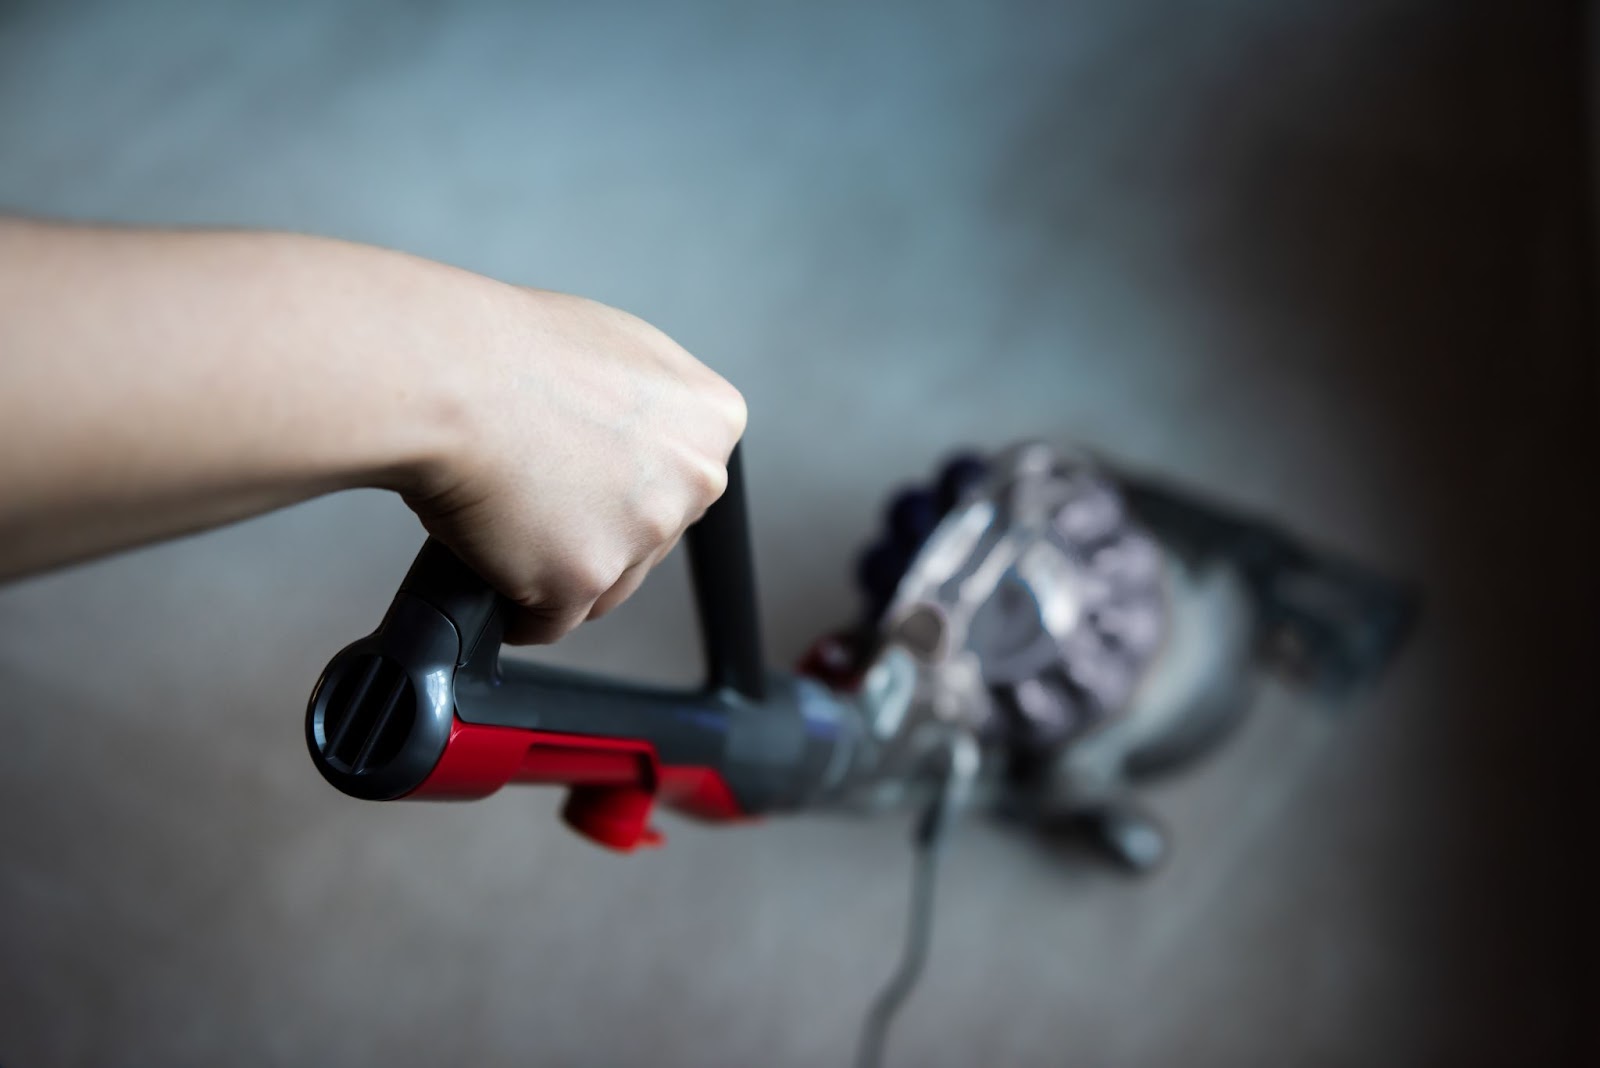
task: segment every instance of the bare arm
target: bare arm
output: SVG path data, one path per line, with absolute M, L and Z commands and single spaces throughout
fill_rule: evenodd
M 547 641 L 625 598 L 724 486 L 726 458 L 743 429 L 745 411 L 739 393 L 655 329 L 626 314 L 579 298 L 522 289 L 401 254 L 333 241 L 283 234 L 115 230 L 0 219 L 0 579 L 249 516 L 337 489 L 372 485 L 399 491 L 428 527 L 527 611 L 515 637 Z

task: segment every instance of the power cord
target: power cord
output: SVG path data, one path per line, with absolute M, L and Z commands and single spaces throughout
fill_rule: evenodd
M 934 795 L 917 819 L 913 836 L 913 867 L 909 919 L 898 967 L 876 997 L 863 1024 L 855 1063 L 857 1068 L 880 1068 L 890 1024 L 917 984 L 928 958 L 934 913 L 938 863 L 950 824 L 964 797 L 965 788 L 976 768 L 977 754 L 969 739 L 959 739 L 951 746 L 946 771 L 939 777 Z

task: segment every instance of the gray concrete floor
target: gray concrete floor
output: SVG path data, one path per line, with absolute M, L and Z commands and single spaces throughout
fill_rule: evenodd
M 782 661 L 852 609 L 847 564 L 885 492 L 958 443 L 1065 434 L 1262 510 L 1423 582 L 1430 598 L 1422 637 L 1379 695 L 1339 720 L 1273 690 L 1232 748 L 1155 795 L 1181 846 L 1170 868 L 1141 882 L 979 824 L 950 853 L 932 969 L 890 1045 L 898 1065 L 1248 1066 L 1578 1063 L 1593 945 L 1578 920 L 1594 833 L 1569 823 L 1581 796 L 1577 725 L 1595 701 L 1568 687 L 1594 636 L 1589 522 L 1565 500 L 1592 485 L 1593 389 L 1578 20 L 1555 6 L 1342 2 L 739 5 L 0 5 L 0 205 L 74 217 L 295 228 L 397 246 L 517 281 L 590 294 L 653 319 L 747 391 L 755 524 L 769 653 Z M 551 794 L 523 790 L 471 806 L 368 806 L 329 791 L 303 754 L 302 701 L 326 656 L 377 619 L 421 535 L 397 501 L 359 492 L 7 588 L 0 605 L 0 1061 L 7 1065 L 814 1065 L 846 1062 L 866 999 L 891 966 L 909 869 L 902 823 L 796 819 L 730 831 L 669 821 L 667 850 L 626 860 L 600 853 L 562 830 Z M 670 563 L 629 607 L 548 654 L 564 662 L 663 679 L 693 674 L 684 576 Z

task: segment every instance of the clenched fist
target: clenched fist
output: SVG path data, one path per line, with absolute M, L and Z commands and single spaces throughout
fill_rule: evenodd
M 457 356 L 443 375 L 458 415 L 452 442 L 404 494 L 427 528 L 524 611 L 508 627 L 509 641 L 552 642 L 584 620 L 599 616 L 629 596 L 649 571 L 724 491 L 728 458 L 745 427 L 746 409 L 740 393 L 654 327 L 628 314 L 585 299 L 545 292 L 517 290 L 489 348 Z

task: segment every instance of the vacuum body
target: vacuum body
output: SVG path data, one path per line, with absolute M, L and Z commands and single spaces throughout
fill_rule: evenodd
M 954 750 L 978 754 L 974 796 L 1011 817 L 1046 828 L 1087 827 L 1127 865 L 1147 869 L 1166 853 L 1166 834 L 1135 800 L 1139 779 L 1196 758 L 1244 714 L 1258 672 L 1277 668 L 1330 693 L 1348 692 L 1373 679 L 1400 646 L 1414 610 L 1409 593 L 1363 569 L 1309 549 L 1276 528 L 1114 469 L 1081 451 L 1028 442 L 990 457 L 953 459 L 929 486 L 905 490 L 890 504 L 883 535 L 860 561 L 865 610 L 859 620 L 820 640 L 794 673 L 769 670 L 762 660 L 739 454 L 730 459 L 728 490 L 686 537 L 706 664 L 706 684 L 688 692 L 640 687 L 499 657 L 507 603 L 437 541 L 425 544 L 376 631 L 341 651 L 322 673 L 306 713 L 307 746 L 324 778 L 349 795 L 372 800 L 475 799 L 513 783 L 565 786 L 565 821 L 598 844 L 625 851 L 660 840 L 649 823 L 655 803 L 713 822 L 822 807 L 874 810 L 916 802 L 948 771 Z

